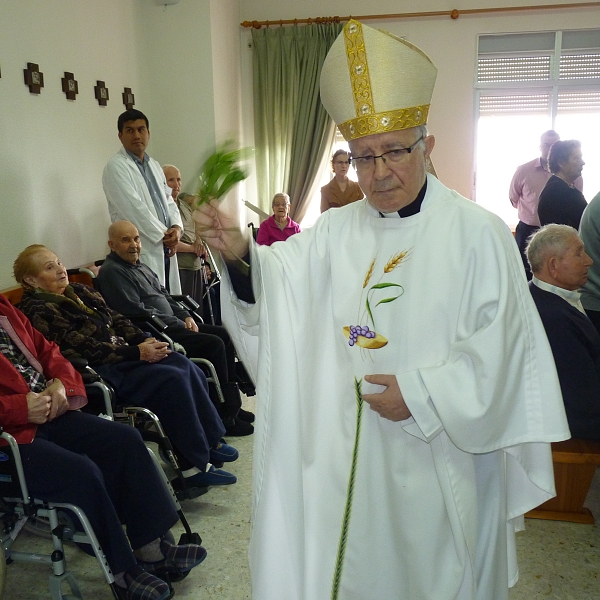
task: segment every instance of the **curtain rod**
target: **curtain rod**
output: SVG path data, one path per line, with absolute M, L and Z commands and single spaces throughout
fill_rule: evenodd
M 262 27 L 304 24 L 317 24 L 346 22 L 352 18 L 359 21 L 390 19 L 398 19 L 447 16 L 454 20 L 463 15 L 490 13 L 527 11 L 595 7 L 600 7 L 600 2 L 580 2 L 578 3 L 556 4 L 509 7 L 485 8 L 445 11 L 435 11 L 393 14 L 350 16 L 344 17 L 335 16 L 331 17 L 320 17 L 304 19 L 299 19 L 268 21 L 243 21 L 240 26 L 247 28 L 252 27 L 259 30 Z

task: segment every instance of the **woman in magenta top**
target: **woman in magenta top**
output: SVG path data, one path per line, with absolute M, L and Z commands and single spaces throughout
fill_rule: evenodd
M 271 216 L 260 225 L 256 240 L 259 245 L 270 245 L 274 242 L 279 241 L 284 241 L 291 236 L 302 231 L 299 224 L 293 221 L 288 215 L 290 207 L 290 200 L 288 194 L 284 193 L 278 193 L 273 197 L 272 206 L 274 214 Z

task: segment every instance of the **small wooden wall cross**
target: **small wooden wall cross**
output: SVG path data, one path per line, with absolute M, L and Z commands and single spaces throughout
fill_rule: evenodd
M 40 94 L 42 86 L 44 87 L 43 73 L 39 72 L 39 65 L 34 63 L 27 63 L 27 69 L 24 69 L 24 80 L 25 84 L 29 86 L 30 93 L 35 94 Z
M 134 95 L 132 92 L 131 88 L 124 88 L 124 91 L 122 95 L 123 101 L 124 104 L 127 110 L 128 110 L 132 109 L 135 103 L 134 100 Z
M 96 85 L 94 88 L 95 96 L 100 106 L 106 106 L 109 99 L 109 95 L 108 88 L 106 88 L 104 81 L 97 80 Z
M 75 100 L 78 93 L 78 82 L 74 78 L 74 74 L 69 72 L 64 72 L 64 76 L 61 80 L 62 84 L 62 90 L 66 95 L 67 100 Z

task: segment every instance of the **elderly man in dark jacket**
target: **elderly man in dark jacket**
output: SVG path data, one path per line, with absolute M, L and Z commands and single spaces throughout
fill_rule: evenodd
M 543 323 L 553 352 L 569 425 L 573 437 L 600 441 L 600 336 L 582 307 L 578 290 L 587 280 L 588 269 L 592 263 L 576 230 L 566 225 L 551 224 L 543 227 L 534 234 L 526 250 L 533 274 L 529 287 Z
M 213 398 L 222 418 L 228 435 L 250 435 L 253 431 L 253 414 L 242 409 L 240 393 L 235 379 L 236 375 L 234 346 L 226 330 L 222 327 L 203 324 L 199 326 L 188 312 L 180 307 L 161 284 L 156 274 L 146 265 L 140 262 L 141 242 L 137 228 L 129 221 L 116 221 L 109 229 L 109 246 L 111 250 L 100 270 L 98 278 L 102 294 L 110 308 L 128 317 L 157 316 L 168 325 L 167 334 L 184 347 L 189 357 L 207 359 L 214 364 L 223 392 L 225 403 L 224 408 Z

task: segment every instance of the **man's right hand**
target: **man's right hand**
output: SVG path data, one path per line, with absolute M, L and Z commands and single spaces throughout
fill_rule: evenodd
M 165 358 L 171 351 L 168 346 L 168 342 L 157 342 L 154 338 L 150 338 L 138 345 L 140 352 L 140 360 L 151 363 L 155 363 Z
M 234 211 L 226 211 L 227 206 L 214 199 L 207 203 L 203 204 L 192 213 L 196 226 L 197 248 L 200 243 L 200 237 L 214 250 L 220 252 L 227 261 L 234 262 L 242 258 L 247 254 L 249 246 L 246 232 L 240 226 L 239 215 Z
M 51 395 L 45 392 L 40 393 L 30 392 L 26 395 L 28 410 L 28 422 L 40 425 L 46 423 L 50 414 L 52 402 Z

